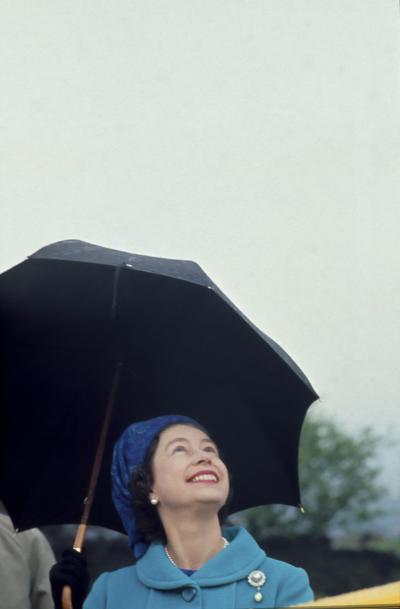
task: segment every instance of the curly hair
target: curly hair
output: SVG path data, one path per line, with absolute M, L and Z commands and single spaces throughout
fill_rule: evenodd
M 149 495 L 152 489 L 154 483 L 153 468 L 153 459 L 158 445 L 161 432 L 153 439 L 148 449 L 142 464 L 138 466 L 133 474 L 129 487 L 131 492 L 135 517 L 138 528 L 147 542 L 151 542 L 155 540 L 161 540 L 164 544 L 167 542 L 163 526 L 156 507 L 149 502 Z M 232 477 L 228 469 L 230 486 L 229 487 L 229 493 L 227 501 L 218 514 L 221 525 L 225 523 L 228 515 L 228 507 L 232 497 Z M 209 433 L 202 425 L 193 423 L 186 424 L 204 432 L 210 437 Z M 177 423 L 173 423 L 162 430 L 163 431 Z

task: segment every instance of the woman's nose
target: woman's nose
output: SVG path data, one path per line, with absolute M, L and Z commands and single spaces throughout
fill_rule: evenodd
M 210 464 L 212 461 L 209 455 L 201 454 L 196 456 L 196 463 L 198 464 L 205 463 Z

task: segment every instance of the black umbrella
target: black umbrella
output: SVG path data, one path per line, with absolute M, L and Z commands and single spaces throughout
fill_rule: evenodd
M 196 263 L 135 255 L 72 240 L 51 244 L 0 276 L 1 380 L 0 449 L 0 492 L 16 527 L 21 529 L 42 525 L 79 522 L 106 406 L 114 382 L 115 401 L 90 523 L 122 531 L 121 523 L 112 505 L 109 474 L 112 445 L 125 427 L 132 422 L 167 413 L 180 413 L 195 417 L 206 426 L 222 449 L 228 466 L 233 473 L 234 494 L 231 512 L 262 504 L 276 503 L 300 505 L 298 474 L 298 449 L 300 432 L 307 409 L 318 396 L 298 367 L 276 343 L 262 333 L 229 301 Z

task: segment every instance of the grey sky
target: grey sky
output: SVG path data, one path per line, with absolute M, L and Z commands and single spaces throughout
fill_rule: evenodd
M 399 105 L 400 15 L 397 0 L 255 0 L 87 1 L 29 2 L 14 0 L 0 3 L 1 89 L 0 106 L 1 218 L 0 270 L 4 270 L 45 244 L 69 237 L 139 253 L 196 260 L 230 298 L 265 332 L 283 346 L 303 369 L 323 399 L 313 408 L 337 419 L 354 433 L 366 423 L 397 443 L 382 453 L 386 481 L 400 499 L 398 398 L 400 391 L 399 358 Z

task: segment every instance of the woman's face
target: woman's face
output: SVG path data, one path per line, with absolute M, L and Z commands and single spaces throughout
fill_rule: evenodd
M 153 458 L 153 474 L 154 480 L 152 496 L 158 498 L 160 509 L 175 509 L 203 504 L 213 506 L 217 512 L 226 502 L 229 492 L 229 476 L 226 466 L 219 457 L 218 450 L 215 444 L 203 431 L 188 425 L 178 424 L 168 428 L 160 434 L 159 442 Z

